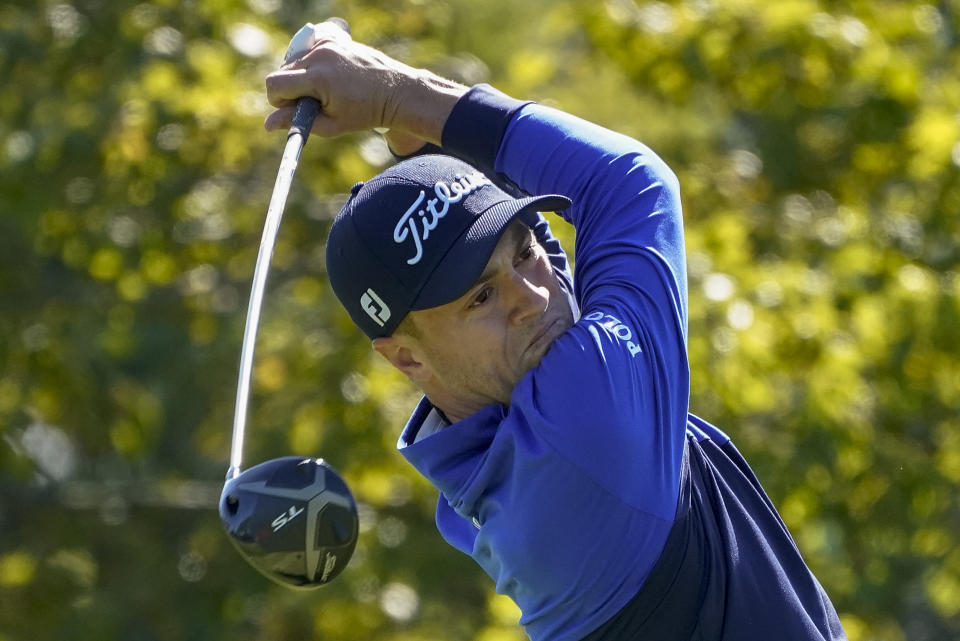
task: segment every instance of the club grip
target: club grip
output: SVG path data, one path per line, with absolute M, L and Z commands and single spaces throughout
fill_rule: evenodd
M 311 131 L 313 122 L 320 111 L 320 105 L 319 101 L 311 97 L 303 97 L 298 99 L 295 112 L 292 121 L 291 126 L 288 132 L 288 137 L 295 134 L 299 134 L 305 139 Z

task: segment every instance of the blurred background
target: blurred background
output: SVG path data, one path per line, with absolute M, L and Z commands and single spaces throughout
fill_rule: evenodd
M 30 0 L 0 4 L 0 640 L 238 640 L 519 641 L 518 612 L 471 561 L 444 544 L 432 525 L 435 494 L 393 450 L 400 428 L 418 396 L 375 355 L 335 301 L 324 276 L 325 232 L 351 186 L 391 162 L 383 142 L 374 134 L 308 142 L 277 243 L 259 338 L 244 464 L 293 453 L 324 457 L 346 477 L 361 504 L 361 540 L 351 565 L 332 585 L 304 594 L 272 585 L 241 561 L 221 529 L 215 508 L 227 466 L 239 351 L 255 255 L 284 137 L 264 132 L 264 76 L 278 66 L 291 36 L 303 23 L 338 15 L 350 20 L 355 38 L 465 83 L 488 82 L 517 97 L 536 99 L 634 136 L 652 146 L 679 174 L 688 228 L 692 410 L 729 432 L 752 464 L 836 605 L 851 641 L 946 641 L 960 638 L 960 143 L 960 2 L 777 0 L 601 1 L 325 0 Z M 569 244 L 570 228 L 560 220 L 555 226 Z

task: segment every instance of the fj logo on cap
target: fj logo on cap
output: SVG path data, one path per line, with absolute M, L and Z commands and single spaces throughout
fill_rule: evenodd
M 405 262 L 410 265 L 418 264 L 423 254 L 423 241 L 427 240 L 431 230 L 436 229 L 440 219 L 448 213 L 450 204 L 458 202 L 471 193 L 485 185 L 493 184 L 481 171 L 457 178 L 448 185 L 442 181 L 437 181 L 434 186 L 435 198 L 427 199 L 425 207 L 420 207 L 426 198 L 426 193 L 422 190 L 414 202 L 400 218 L 395 228 L 393 238 L 397 244 L 402 244 L 409 238 L 413 240 L 415 254 Z M 442 202 L 442 206 L 438 209 L 437 204 Z
M 372 288 L 368 288 L 365 293 L 361 296 L 360 303 L 365 312 L 382 328 L 391 315 L 391 312 L 389 308 Z

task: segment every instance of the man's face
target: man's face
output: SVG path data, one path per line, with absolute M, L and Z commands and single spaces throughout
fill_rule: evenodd
M 446 392 L 475 411 L 494 402 L 508 404 L 513 388 L 526 372 L 538 364 L 554 340 L 574 324 L 573 314 L 557 280 L 545 251 L 527 226 L 515 220 L 502 235 L 481 277 L 463 296 L 448 304 L 411 313 L 419 345 L 426 363 Z

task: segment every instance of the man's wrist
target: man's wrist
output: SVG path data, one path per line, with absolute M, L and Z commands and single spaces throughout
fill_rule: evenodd
M 444 126 L 458 100 L 470 89 L 426 70 L 416 69 L 398 89 L 397 107 L 392 116 L 391 128 L 395 128 L 412 134 L 427 142 L 440 145 Z

